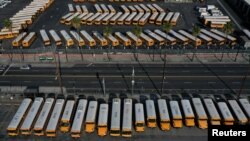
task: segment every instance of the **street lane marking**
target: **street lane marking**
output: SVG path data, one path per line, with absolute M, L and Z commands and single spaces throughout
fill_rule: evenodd
M 12 64 L 10 64 L 7 69 L 6 69 L 2 75 L 2 76 L 6 76 L 5 75 L 9 70 L 11 68 Z
M 91 63 L 86 66 L 86 67 L 90 67 L 93 63 Z

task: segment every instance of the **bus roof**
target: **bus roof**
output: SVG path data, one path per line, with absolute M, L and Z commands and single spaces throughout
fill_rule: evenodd
M 17 42 L 23 39 L 27 34 L 28 33 L 24 32 L 20 34 L 13 40 L 13 42 Z
M 80 33 L 89 41 L 94 41 L 94 40 L 85 30 L 81 30 Z
M 68 40 L 72 40 L 70 36 L 65 30 L 61 30 L 60 32 L 65 40 L 68 41 Z
M 139 6 L 145 11 L 143 12 L 150 13 L 151 11 L 151 10 L 143 4 L 139 4 Z
M 129 31 L 127 31 L 126 33 L 127 37 L 128 35 L 130 39 L 136 42 L 137 41 L 141 39 L 138 37 L 133 33 Z
M 124 41 L 130 41 L 128 38 L 121 33 L 119 32 L 115 32 L 116 37 L 117 36 Z
M 61 39 L 57 33 L 56 34 L 55 30 L 49 30 L 49 32 L 54 40 L 56 41 L 60 41 Z
M 113 42 L 118 42 L 118 40 L 111 34 L 109 34 L 108 39 L 112 41 Z
M 119 12 L 115 14 L 111 19 L 112 22 L 112 20 L 116 20 L 124 13 L 121 12 Z
M 73 13 L 68 13 L 61 18 L 64 19 L 65 19 L 73 15 Z
M 106 21 L 111 19 L 111 17 L 112 17 L 117 13 L 110 13 L 105 17 L 104 17 L 103 21 Z
M 28 108 L 32 101 L 30 98 L 25 98 L 22 102 L 14 116 L 11 121 L 10 124 L 9 124 L 7 129 L 16 129 L 20 123 L 24 115 L 28 109 Z
M 184 114 L 186 118 L 194 118 L 194 116 L 195 118 L 194 113 L 189 100 L 185 99 L 183 99 L 182 101 L 181 99 L 182 108 L 184 112 Z
M 123 120 L 122 129 L 131 129 L 132 131 L 132 99 L 124 99 L 124 103 L 123 116 Z
M 244 35 L 248 35 L 247 36 L 250 40 L 250 31 L 247 29 L 243 29 L 243 32 L 246 34 Z
M 236 116 L 239 121 L 243 122 L 243 123 L 248 121 L 248 120 L 244 113 L 240 107 L 236 100 L 228 100 L 229 105 L 230 105 L 232 110 Z
M 220 120 L 221 118 L 216 108 L 212 99 L 210 98 L 205 98 L 204 101 L 204 103 L 208 112 L 209 115 L 212 120 Z
M 209 30 L 219 35 L 232 41 L 236 41 L 236 38 L 231 36 L 232 35 L 228 35 L 220 31 L 215 29 L 213 29 Z
M 211 38 L 206 35 L 202 33 L 199 33 L 198 36 L 199 37 L 207 42 L 211 42 L 212 40 L 212 38 Z
M 174 14 L 174 12 L 169 12 L 165 18 L 164 21 L 169 22 L 171 18 Z
M 109 108 L 108 104 L 100 104 L 99 113 L 98 121 L 98 125 L 108 125 L 108 114 Z
M 146 106 L 147 118 L 156 118 L 156 114 L 154 102 L 153 100 L 146 100 Z
M 74 31 L 70 31 L 70 33 L 74 38 L 76 40 L 79 42 L 79 41 L 83 41 L 82 37 L 76 32 Z
M 143 122 L 144 124 L 145 120 L 144 115 L 144 111 L 143 104 L 142 103 L 138 103 L 136 104 L 135 105 L 135 118 L 136 122 Z
M 132 12 L 137 12 L 137 11 L 133 5 L 129 5 L 128 7 L 131 11 Z
M 45 30 L 43 29 L 39 31 L 41 32 L 40 33 L 43 41 L 47 41 L 50 40 Z
M 142 33 L 141 32 L 140 37 L 147 41 L 152 41 L 153 39 L 146 35 L 147 34 Z
M 172 30 L 170 30 L 169 33 L 170 33 L 180 40 L 183 41 L 188 41 L 188 39 L 180 34 Z
M 132 21 L 132 20 L 137 14 L 137 12 L 132 12 L 126 19 L 126 21 Z
M 224 38 L 221 37 L 211 32 L 204 29 L 201 29 L 201 32 L 219 41 L 224 41 Z
M 178 32 L 182 34 L 193 41 L 195 41 L 200 40 L 200 39 L 187 32 L 183 30 L 179 30 Z
M 46 121 L 51 110 L 54 102 L 54 98 L 46 98 L 46 100 L 41 111 L 39 116 L 34 126 L 34 129 L 43 129 L 45 126 Z
M 118 98 L 114 98 L 112 104 L 112 108 L 111 123 L 111 130 L 112 128 L 116 128 L 120 129 L 120 122 L 121 106 L 121 100 Z
M 225 102 L 219 102 L 217 103 L 223 118 L 225 121 L 234 121 L 234 119 L 228 107 Z
M 86 118 L 86 122 L 95 122 L 97 109 L 97 103 L 98 105 L 97 101 L 90 101 L 88 107 L 87 115 Z
M 28 41 L 35 36 L 36 33 L 34 32 L 30 32 L 24 39 L 23 41 Z
M 159 42 L 165 41 L 165 39 L 164 39 L 158 35 L 151 31 L 147 29 L 148 30 L 144 30 L 145 34 L 146 33 L 153 38 Z
M 175 12 L 171 20 L 172 21 L 177 21 L 178 17 L 179 19 L 180 13 L 179 12 Z
M 182 119 L 182 116 L 179 105 L 177 101 L 170 101 L 170 107 L 172 115 L 172 118 L 175 119 Z
M 207 119 L 207 115 L 204 108 L 200 98 L 192 98 L 192 101 L 197 115 L 199 119 Z
M 245 98 L 241 98 L 240 100 L 239 98 L 239 101 L 244 110 L 247 115 L 247 116 L 250 120 L 250 105 L 249 101 Z
M 164 32 L 158 29 L 157 29 L 155 30 L 154 31 L 154 32 L 166 39 L 172 42 L 176 41 L 177 40 Z
M 70 120 L 72 116 L 74 106 L 75 102 L 74 100 L 68 100 L 65 107 L 62 118 L 61 119 L 62 121 L 66 120 L 64 121 L 70 121 Z
M 164 12 L 164 9 L 163 9 L 158 5 L 154 3 L 154 4 L 151 5 L 153 6 L 160 12 Z
M 166 102 L 166 100 L 164 99 L 158 99 L 158 106 L 159 110 L 160 118 L 163 122 L 163 120 L 166 121 L 170 121 L 170 119 L 168 109 Z
M 63 99 L 57 99 L 52 113 L 50 119 L 48 123 L 48 125 L 46 129 L 46 131 L 55 131 L 57 127 L 60 115 L 61 115 L 65 100 Z
M 20 129 L 31 129 L 31 127 L 35 119 L 36 115 L 37 115 L 42 104 L 44 99 L 40 97 L 39 97 L 35 98 L 35 99 L 26 117 L 25 118 L 23 123 Z
M 78 104 L 74 118 L 71 130 L 71 132 L 81 132 L 81 129 L 83 125 L 82 124 L 86 110 L 87 105 L 88 101 L 85 99 L 80 99 L 78 103 Z
M 107 41 L 99 32 L 95 31 L 93 31 L 93 35 L 100 41 Z
M 145 13 L 138 13 L 133 20 L 134 21 L 139 21 L 140 19 L 140 17 L 141 19 L 144 14 Z
M 116 13 L 116 11 L 113 7 L 112 5 L 107 5 L 108 8 L 111 13 Z

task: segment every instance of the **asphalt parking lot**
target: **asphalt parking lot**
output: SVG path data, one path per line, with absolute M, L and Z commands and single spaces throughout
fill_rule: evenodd
M 35 31 L 38 34 L 40 29 L 44 29 L 47 31 L 53 29 L 57 31 L 63 30 L 69 31 L 71 27 L 60 23 L 59 21 L 62 16 L 68 13 L 68 4 L 70 3 L 74 5 L 86 5 L 89 11 L 95 12 L 94 3 L 89 2 L 79 3 L 73 3 L 73 1 L 54 1 L 54 3 L 44 12 L 40 15 L 28 29 L 29 32 Z M 199 24 L 196 11 L 194 9 L 195 6 L 200 6 L 205 5 L 200 3 L 165 3 L 161 1 L 157 1 L 159 2 L 154 2 L 163 8 L 167 11 L 180 12 L 181 16 L 177 22 L 177 26 L 173 27 L 174 30 L 185 29 L 190 30 L 194 24 Z M 1 23 L 3 19 L 11 17 L 13 15 L 24 7 L 30 3 L 30 0 L 26 1 L 22 0 L 20 1 L 12 3 L 5 8 L 0 10 L 1 16 L 0 14 Z M 102 33 L 103 29 L 103 25 L 94 25 L 90 26 L 86 25 L 82 25 L 80 30 L 85 30 L 90 33 L 93 31 L 98 31 Z M 133 25 L 129 26 L 125 25 L 120 26 L 116 25 L 112 27 L 112 33 L 117 31 L 122 32 L 130 31 L 134 29 Z M 43 47 L 43 44 L 40 35 L 36 40 L 30 48 L 39 48 Z M 161 29 L 161 26 L 150 24 L 146 24 L 142 29 L 150 29 L 152 30 L 157 29 Z M 113 2 L 114 3 L 106 2 L 99 2 L 97 3 L 111 4 L 118 12 L 121 3 Z M 11 48 L 10 41 L 5 42 L 7 43 L 3 43 L 3 48 L 7 49 Z M 217 4 L 216 0 L 212 0 L 207 3 L 209 4 L 213 4 L 219 7 L 223 12 L 223 9 Z M 138 2 L 124 2 L 122 4 L 126 5 L 130 5 L 141 4 Z

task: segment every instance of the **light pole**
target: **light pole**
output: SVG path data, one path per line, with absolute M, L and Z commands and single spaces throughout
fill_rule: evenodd
M 103 91 L 104 97 L 106 96 L 106 92 L 105 83 L 105 78 L 103 76 L 102 83 L 103 87 Z
M 134 72 L 134 68 L 133 66 L 132 73 L 132 82 L 131 80 L 132 87 L 132 91 L 131 93 L 133 96 L 134 92 L 134 86 L 135 82 L 134 79 L 135 73 Z

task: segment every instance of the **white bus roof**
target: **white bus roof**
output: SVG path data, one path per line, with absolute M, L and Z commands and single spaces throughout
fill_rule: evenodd
M 57 33 L 56 34 L 55 30 L 50 30 L 49 32 L 52 37 L 55 41 L 60 41 L 61 39 Z
M 93 13 L 89 13 L 83 17 L 82 18 L 81 20 L 86 20 L 95 14 Z
M 94 41 L 94 40 L 85 30 L 81 30 L 80 32 L 90 43 L 90 41 Z
M 98 126 L 103 125 L 108 125 L 108 114 L 109 108 L 108 104 L 100 104 L 99 113 L 98 122 Z
M 125 13 L 129 13 L 130 12 L 128 8 L 124 5 L 122 5 L 120 6 Z
M 194 108 L 198 117 L 198 119 L 207 119 L 207 115 L 204 108 L 200 98 L 192 98 L 192 103 L 193 101 Z
M 179 30 L 178 32 L 182 34 L 193 41 L 200 40 L 197 36 L 197 38 L 191 34 L 183 30 Z
M 133 12 L 124 20 L 127 21 L 132 21 L 132 20 L 137 14 L 137 12 Z
M 240 107 L 236 100 L 228 100 L 229 105 L 230 105 L 232 110 L 236 116 L 239 121 L 243 122 L 243 123 L 248 121 L 248 120 L 244 113 Z
M 61 115 L 65 100 L 63 99 L 57 99 L 52 113 L 46 129 L 46 131 L 55 131 L 57 127 L 60 115 Z
M 119 32 L 115 32 L 116 37 L 117 36 L 122 40 L 126 42 L 130 40 L 129 39 L 121 33 Z
M 151 12 L 155 13 L 153 12 L 157 12 L 157 9 L 150 4 L 147 4 L 147 6 L 151 11 Z
M 164 12 L 164 8 L 163 10 L 159 5 L 155 4 L 152 4 L 152 6 L 153 6 L 160 12 Z
M 176 41 L 177 40 L 164 32 L 158 29 L 157 29 L 155 30 L 154 31 L 154 32 L 166 39 L 172 42 Z
M 101 13 L 95 13 L 95 14 L 86 20 L 91 21 L 92 21 L 96 19 L 97 17 L 101 15 Z
M 103 20 L 104 21 L 110 20 L 112 16 L 113 17 L 115 14 L 116 13 L 111 13 L 107 15 Z
M 39 31 L 41 32 L 40 33 L 43 41 L 47 41 L 50 40 L 45 30 L 43 29 Z
M 9 125 L 8 124 L 8 129 L 16 129 L 20 123 L 23 118 L 24 115 L 28 109 L 28 108 L 32 101 L 30 98 L 25 98 L 22 102 L 14 116 L 11 121 Z
M 211 38 L 206 35 L 202 33 L 199 33 L 198 36 L 199 37 L 207 42 L 211 42 L 212 40 L 212 38 Z
M 82 125 L 85 114 L 88 101 L 85 99 L 80 99 L 78 103 L 78 104 L 74 118 L 71 130 L 71 132 L 81 132 L 81 129 L 83 125 Z
M 151 11 L 151 10 L 143 4 L 139 4 L 139 6 L 145 11 L 143 12 L 150 13 Z
M 24 39 L 23 41 L 27 41 L 27 42 L 32 38 L 34 37 L 36 33 L 34 32 L 30 32 Z
M 72 40 L 72 39 L 69 35 L 65 30 L 61 30 L 60 32 L 65 40 L 68 41 L 68 40 Z
M 250 105 L 249 101 L 245 98 L 241 98 L 240 100 L 239 98 L 239 101 L 244 110 L 247 115 L 248 119 L 250 119 Z
M 68 7 L 70 12 L 74 12 L 74 8 L 72 4 L 68 4 Z
M 170 119 L 168 109 L 166 102 L 166 100 L 164 99 L 158 99 L 158 106 L 159 110 L 160 118 L 163 122 L 163 120 L 166 121 L 170 121 Z
M 142 103 L 139 103 L 135 104 L 135 119 L 137 123 L 139 122 L 142 123 L 140 122 L 145 123 L 144 111 L 143 104 Z
M 158 21 L 162 21 L 166 14 L 167 13 L 164 12 L 160 13 L 160 14 L 156 20 Z
M 138 13 L 133 20 L 134 21 L 139 21 L 140 19 L 140 17 L 141 19 L 144 14 L 145 13 Z
M 71 121 L 70 120 L 72 116 L 73 111 L 75 102 L 74 100 L 67 100 L 67 102 L 64 110 L 63 115 L 61 119 L 61 121 L 65 121 L 63 120 L 67 121 Z
M 118 42 L 118 41 L 113 35 L 109 34 L 108 39 L 109 37 L 109 41 L 110 40 L 113 42 Z
M 118 20 L 119 21 L 123 21 L 131 14 L 129 13 L 125 13 L 122 15 L 121 16 Z
M 205 98 L 204 101 L 204 103 L 208 112 L 209 115 L 212 120 L 215 119 L 221 119 L 221 118 L 214 104 L 213 100 L 209 98 Z
M 113 21 L 114 19 L 114 21 L 118 19 L 123 13 L 121 12 L 116 13 L 110 20 Z
M 20 34 L 15 38 L 16 39 L 12 41 L 14 42 L 18 42 L 24 38 L 27 34 L 28 33 L 24 32 Z
M 170 101 L 170 107 L 172 115 L 172 118 L 175 119 L 182 119 L 182 116 L 179 105 L 177 101 Z
M 152 14 L 150 18 L 151 19 L 156 19 L 159 14 L 160 13 L 156 12 Z
M 219 35 L 232 41 L 236 41 L 236 38 L 231 36 L 232 35 L 228 35 L 220 31 L 215 29 L 213 29 L 209 30 Z
M 86 6 L 84 5 L 81 6 L 83 13 L 88 13 L 88 10 Z
M 153 100 L 146 100 L 146 106 L 147 118 L 155 118 L 156 120 L 156 114 L 154 102 Z
M 86 122 L 95 122 L 97 110 L 97 103 L 98 105 L 97 101 L 90 101 L 88 107 L 88 109 L 86 118 Z
M 39 111 L 40 107 L 42 104 L 44 99 L 40 97 L 39 97 L 35 98 L 35 99 L 30 109 L 29 110 L 29 111 L 26 117 L 25 118 L 23 123 L 20 129 L 22 130 L 23 128 L 23 130 L 25 129 L 29 129 L 33 128 L 31 127 L 35 119 L 35 118 Z
M 133 5 L 129 5 L 128 7 L 131 11 L 132 12 L 137 12 L 137 11 Z
M 75 13 L 66 19 L 68 21 L 70 21 L 76 17 L 80 15 L 81 14 L 77 12 Z
M 221 37 L 211 32 L 204 29 L 201 29 L 201 32 L 219 41 L 224 41 L 224 38 Z
M 109 11 L 107 7 L 103 4 L 100 4 L 101 7 L 104 12 L 105 13 L 109 13 Z
M 80 16 L 79 14 L 77 18 L 81 19 L 89 13 L 81 13 Z
M 127 31 L 126 33 L 127 37 L 128 35 L 130 39 L 136 42 L 141 39 L 139 38 L 133 33 L 129 31 Z
M 76 40 L 79 42 L 79 41 L 83 41 L 82 37 L 76 32 L 74 31 L 70 31 L 70 33 L 74 38 Z
M 234 119 L 228 107 L 225 102 L 219 102 L 217 103 L 223 118 L 224 118 L 225 121 L 234 121 Z
M 146 13 L 143 15 L 144 16 L 139 19 L 142 20 L 143 20 L 143 21 L 149 18 L 151 14 L 152 13 Z
M 229 17 L 227 16 L 211 16 L 207 15 L 209 16 L 204 16 L 205 19 L 229 19 Z
M 118 98 L 114 98 L 112 104 L 112 109 L 111 124 L 111 130 L 112 128 L 116 128 L 120 129 L 120 118 L 121 114 L 120 116 L 121 112 L 121 100 Z
M 111 13 L 116 13 L 116 11 L 113 7 L 112 5 L 107 5 L 108 8 Z
M 189 100 L 185 99 L 183 99 L 182 101 L 181 99 L 182 108 L 184 112 L 184 114 L 186 118 L 194 118 L 194 116 L 195 118 L 194 113 Z
M 180 13 L 179 12 L 175 12 L 175 14 L 174 14 L 172 19 L 170 20 L 173 21 L 177 21 L 180 15 Z
M 96 21 L 100 21 L 106 17 L 106 16 L 110 14 L 108 13 L 104 13 L 102 14 L 98 17 L 94 20 Z
M 169 12 L 165 18 L 164 21 L 169 22 L 172 17 L 174 14 L 174 12 Z
M 182 41 L 188 41 L 188 39 L 180 34 L 172 30 L 170 30 L 169 33 L 170 33 L 177 38 Z
M 132 130 L 132 99 L 124 99 L 124 105 L 123 114 L 123 118 L 122 129 L 125 130 L 123 129 L 128 129 Z
M 138 5 L 134 5 L 134 6 L 138 13 L 144 13 L 144 9 L 143 9 L 139 6 Z M 146 12 L 146 11 L 145 10 L 145 12 Z
M 247 29 L 243 29 L 243 32 L 246 34 L 244 35 L 248 35 L 247 36 L 250 40 L 250 31 Z
M 94 6 L 97 12 L 101 12 L 102 13 L 103 12 L 98 4 L 94 4 Z
M 150 41 L 154 40 L 145 34 L 143 33 L 142 33 L 141 32 L 140 37 L 149 42 Z
M 76 7 L 77 12 L 82 13 L 82 10 L 80 6 L 78 5 L 74 6 Z
M 165 41 L 165 39 L 164 39 L 158 35 L 153 32 L 149 30 L 144 30 L 145 34 L 146 33 L 153 38 L 159 42 Z
M 41 111 L 39 116 L 34 126 L 34 129 L 43 129 L 45 126 L 45 122 L 46 124 L 47 119 L 52 108 L 54 102 L 54 98 L 46 98 L 46 100 Z

